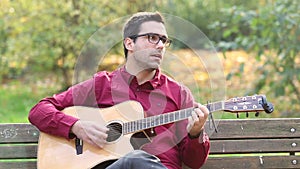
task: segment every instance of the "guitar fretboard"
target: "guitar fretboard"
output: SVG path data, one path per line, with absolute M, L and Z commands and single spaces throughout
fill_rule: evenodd
M 149 117 L 134 121 L 127 122 L 123 124 L 123 134 L 134 133 L 138 131 L 139 131 L 163 125 L 179 121 L 186 119 L 190 116 L 195 108 L 193 107 L 191 108 L 183 109 L 181 110 L 172 112 Z M 205 105 L 209 110 L 211 112 L 219 111 L 220 110 L 224 110 L 224 101 L 219 101 L 221 102 L 216 102 L 207 104 Z

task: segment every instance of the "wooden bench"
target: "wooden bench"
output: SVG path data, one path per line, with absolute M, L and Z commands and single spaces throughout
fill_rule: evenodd
M 208 169 L 244 169 L 273 168 L 300 168 L 300 157 L 298 153 L 300 152 L 300 118 L 291 118 L 287 119 L 258 119 L 224 120 L 216 121 L 218 129 L 218 133 L 214 133 L 210 135 L 211 145 L 211 151 L 208 162 L 201 168 Z M 37 144 L 39 135 L 39 131 L 33 126 L 29 124 L 0 124 L 0 169 L 32 169 L 36 168 L 37 149 Z M 208 133 L 213 131 L 207 125 Z

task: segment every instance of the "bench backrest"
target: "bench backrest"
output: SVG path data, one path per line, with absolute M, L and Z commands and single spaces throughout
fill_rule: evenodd
M 298 152 L 300 152 L 300 119 L 290 119 L 265 119 L 253 120 L 249 119 L 245 120 L 225 120 L 217 121 L 218 127 L 218 133 L 214 133 L 210 136 L 211 148 L 209 159 L 203 167 L 205 169 L 234 169 L 232 168 L 242 169 L 250 168 L 248 169 L 269 168 L 300 168 L 300 158 Z
M 207 124 L 206 128 L 208 133 L 210 134 L 211 148 L 209 159 L 205 165 L 201 168 L 208 169 L 219 169 L 228 168 L 233 169 L 250 168 L 300 168 L 300 158 L 298 152 L 300 152 L 300 118 L 289 119 L 262 119 L 254 120 L 248 119 L 244 120 L 224 120 L 216 121 L 218 133 L 214 133 L 212 128 Z M 33 126 L 29 124 L 0 124 L 0 169 L 31 169 L 36 168 L 37 146 L 39 131 Z
M 0 124 L 0 169 L 32 169 L 36 168 L 37 148 L 37 144 L 39 135 L 39 131 L 35 127 L 30 124 Z

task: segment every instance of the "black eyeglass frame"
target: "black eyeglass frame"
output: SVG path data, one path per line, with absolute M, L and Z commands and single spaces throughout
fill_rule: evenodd
M 156 45 L 160 42 L 158 41 L 162 41 L 162 43 L 163 43 L 165 47 L 169 47 L 171 45 L 172 41 L 172 40 L 164 36 L 158 35 L 160 34 L 152 33 L 144 33 L 146 34 L 135 35 L 129 36 L 129 38 L 134 39 L 139 38 L 137 37 L 147 36 L 148 40 L 149 43 L 156 44 Z M 159 40 L 156 42 L 151 41 L 150 37 L 153 36 L 154 36 L 154 35 L 159 37 Z

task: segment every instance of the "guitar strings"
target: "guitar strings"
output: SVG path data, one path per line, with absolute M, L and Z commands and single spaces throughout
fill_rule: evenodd
M 148 129 L 155 126 L 166 124 L 172 122 L 174 122 L 185 119 L 191 115 L 191 110 L 193 110 L 193 108 L 187 108 L 187 109 L 174 112 L 170 113 L 162 114 L 161 115 L 148 117 L 140 120 L 123 123 L 123 125 L 119 123 L 111 124 L 108 125 L 108 128 L 112 129 L 109 132 L 109 136 L 113 137 L 122 134 L 132 133 L 138 131 L 145 130 L 143 129 Z M 124 125 L 126 129 L 124 131 Z
M 152 118 L 155 116 L 145 118 L 140 120 L 123 123 L 123 125 L 118 123 L 114 124 L 109 124 L 108 127 L 120 133 L 120 131 L 125 132 L 125 134 L 150 128 L 156 126 L 166 124 L 171 122 L 175 122 L 181 120 L 186 119 L 186 117 L 190 116 L 190 115 L 192 108 L 187 108 L 189 109 L 184 110 L 185 114 L 183 116 L 182 113 L 179 115 L 178 113 L 182 112 L 183 112 L 183 110 L 176 112 L 164 114 L 162 114 L 156 117 L 157 118 Z M 129 127 L 128 130 L 122 130 L 124 127 L 125 126 Z M 175 113 L 177 113 L 178 114 L 177 117 Z M 188 112 L 185 111 L 188 110 Z

